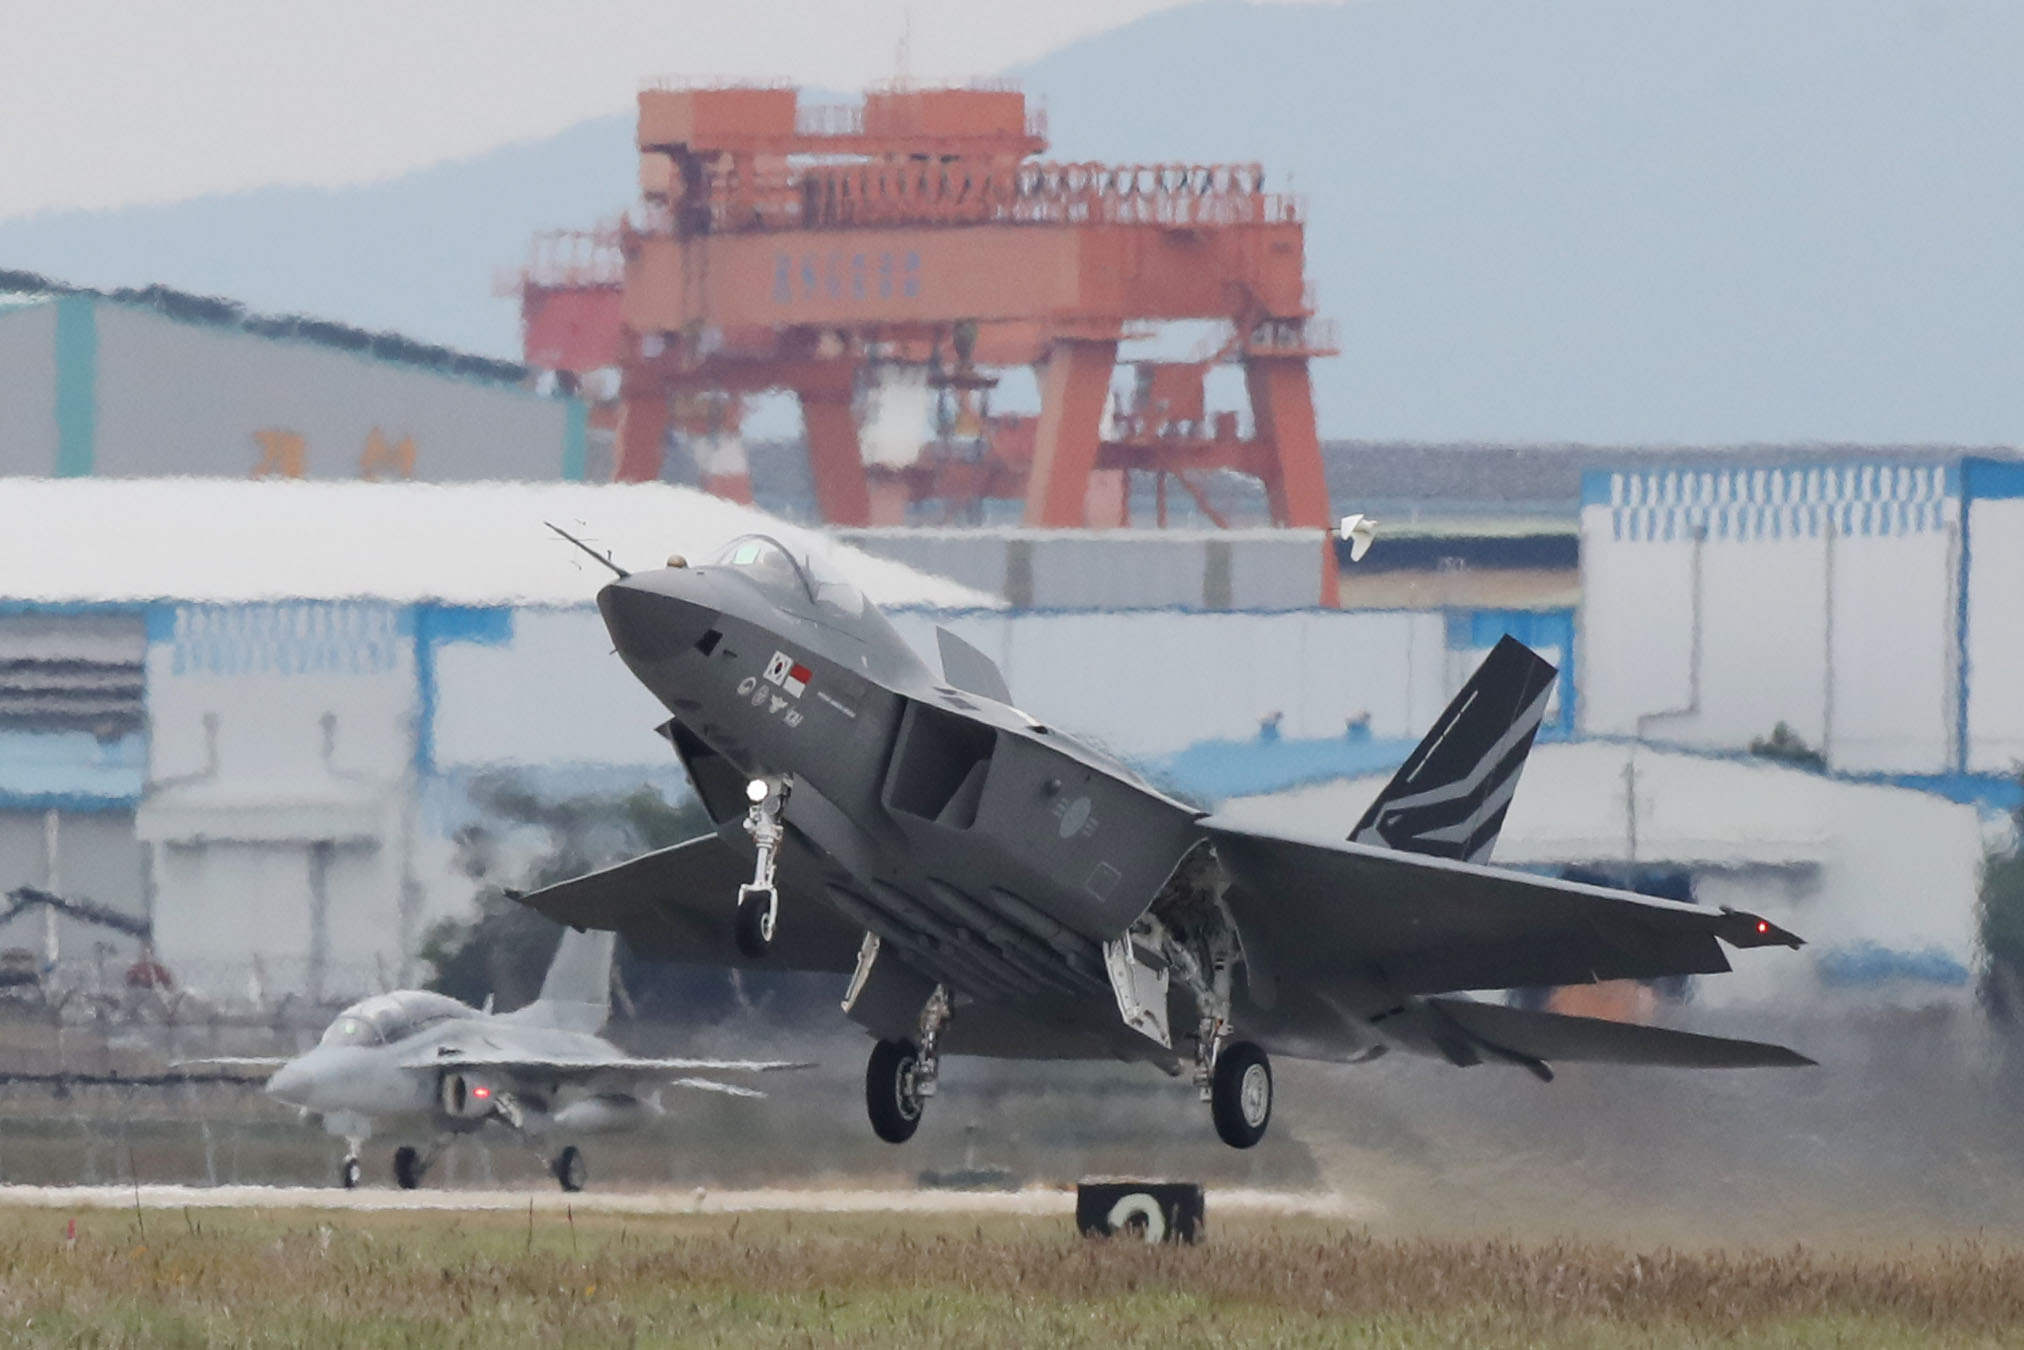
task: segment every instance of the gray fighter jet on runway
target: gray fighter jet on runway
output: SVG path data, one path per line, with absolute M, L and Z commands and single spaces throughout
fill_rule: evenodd
M 632 573 L 573 539 L 618 575 L 597 597 L 618 655 L 673 716 L 661 726 L 716 827 L 715 833 L 519 898 L 570 926 L 621 931 L 638 954 L 683 963 L 851 972 L 843 1009 L 876 1036 L 865 1092 L 875 1132 L 896 1143 L 914 1134 L 944 1054 L 1141 1061 L 1193 1078 L 1223 1140 L 1241 1149 L 1263 1138 L 1274 1101 L 1268 1052 L 1353 1063 L 1399 1048 L 1463 1065 L 1500 1061 L 1550 1079 L 1554 1060 L 1593 1060 L 1703 1067 L 1810 1064 L 1778 1046 L 1509 1007 L 1462 992 L 1727 971 L 1723 946 L 1800 945 L 1798 938 L 1759 917 L 1486 867 L 1554 680 L 1554 668 L 1510 638 L 1497 646 L 1347 840 L 1290 840 L 1239 827 L 1168 796 L 1098 749 L 1018 711 L 998 669 L 945 630 L 938 678 L 851 585 L 771 538 L 745 537 L 711 564 Z M 1158 672 L 1135 672 L 1155 700 Z
M 273 1097 L 321 1116 L 327 1131 L 348 1141 L 339 1182 L 354 1188 L 361 1178 L 360 1150 L 378 1120 L 430 1136 L 426 1150 L 403 1144 L 393 1155 L 393 1174 L 400 1188 L 414 1189 L 450 1139 L 496 1120 L 526 1140 L 566 1137 L 641 1126 L 661 1116 L 660 1090 L 667 1085 L 759 1098 L 764 1093 L 692 1075 L 697 1072 L 751 1072 L 807 1067 L 786 1062 L 632 1058 L 594 1033 L 608 1018 L 613 934 L 565 932 L 536 1001 L 511 1013 L 491 1014 L 432 991 L 404 990 L 370 997 L 348 1008 L 331 1024 L 317 1046 L 293 1060 L 213 1060 L 206 1063 L 247 1067 L 280 1064 L 264 1089 Z M 587 1175 L 581 1150 L 569 1143 L 549 1160 L 550 1170 L 565 1191 L 581 1190 Z

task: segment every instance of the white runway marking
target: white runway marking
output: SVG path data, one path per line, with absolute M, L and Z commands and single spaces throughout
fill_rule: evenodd
M 536 1211 L 636 1214 L 728 1214 L 752 1212 L 978 1214 L 1070 1216 L 1075 1208 L 1073 1188 L 1032 1188 L 1014 1192 L 816 1189 L 589 1191 L 567 1194 L 551 1188 L 523 1190 L 418 1190 L 237 1186 L 207 1187 L 145 1184 L 134 1186 L 0 1186 L 0 1205 L 63 1209 L 133 1209 L 137 1202 L 143 1209 L 214 1208 L 315 1209 L 339 1211 L 526 1211 L 531 1201 Z M 1206 1196 L 1209 1212 L 1305 1215 L 1357 1221 L 1375 1217 L 1380 1207 L 1365 1200 L 1328 1193 L 1301 1193 L 1211 1188 Z

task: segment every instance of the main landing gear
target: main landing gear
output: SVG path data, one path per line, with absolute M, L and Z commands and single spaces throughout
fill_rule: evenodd
M 1216 978 L 1192 985 L 1202 1012 L 1196 1036 L 1196 1063 L 1194 1077 L 1202 1100 L 1210 1105 L 1213 1122 L 1220 1138 L 1233 1148 L 1249 1149 L 1261 1141 L 1269 1124 L 1273 1095 L 1272 1071 L 1265 1050 L 1251 1042 L 1230 1040 L 1228 985 L 1226 970 L 1219 970 Z
M 775 877 L 779 848 L 784 836 L 783 813 L 791 786 L 788 780 L 755 778 L 748 782 L 747 794 L 750 805 L 743 827 L 755 844 L 756 854 L 754 881 L 739 888 L 734 929 L 738 951 L 751 960 L 763 958 L 769 949 L 777 924 L 778 898 Z
M 1209 1105 L 1218 1136 L 1232 1148 L 1248 1149 L 1261 1142 L 1269 1124 L 1273 1098 L 1273 1077 L 1267 1053 L 1253 1042 L 1232 1040 L 1233 972 L 1243 957 L 1241 940 L 1226 908 L 1212 892 L 1197 892 L 1194 898 L 1172 906 L 1162 916 L 1146 915 L 1137 931 L 1166 958 L 1170 972 L 1185 987 L 1198 1009 L 1194 1077 L 1201 1099 Z
M 1273 1081 L 1269 1059 L 1262 1049 L 1251 1042 L 1234 1042 L 1225 1046 L 1215 1059 L 1206 1093 L 1218 1136 L 1231 1147 L 1243 1149 L 1255 1146 L 1265 1135 L 1272 1109 Z
M 412 1191 L 419 1186 L 445 1150 L 447 1140 L 437 1139 L 426 1151 L 405 1145 L 396 1149 L 392 1158 L 392 1170 L 396 1187 Z M 566 1146 L 552 1158 L 542 1158 L 546 1169 L 565 1192 L 577 1192 L 583 1189 L 588 1179 L 587 1164 L 581 1151 L 574 1146 Z M 356 1159 L 347 1159 L 347 1164 L 356 1169 Z
M 549 1164 L 550 1170 L 563 1191 L 572 1193 L 581 1191 L 587 1180 L 587 1166 L 579 1149 L 574 1146 L 565 1146 Z
M 917 1043 L 903 1040 L 881 1040 L 873 1047 L 866 1070 L 866 1107 L 875 1133 L 888 1143 L 906 1143 L 917 1131 L 927 1098 L 935 1094 L 938 1065 L 938 1040 L 952 1013 L 951 1003 L 944 987 L 938 984 L 921 1011 Z
M 437 1146 L 432 1146 L 426 1156 L 414 1147 L 405 1145 L 396 1149 L 392 1161 L 393 1173 L 396 1184 L 400 1189 L 411 1190 L 417 1188 L 440 1150 Z

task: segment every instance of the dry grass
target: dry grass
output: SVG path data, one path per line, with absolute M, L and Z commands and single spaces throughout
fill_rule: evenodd
M 1548 1345 L 2003 1345 L 2024 1342 L 2024 1251 L 1968 1245 L 1859 1256 L 1799 1248 L 1772 1253 L 1647 1250 L 1559 1242 L 1385 1240 L 1308 1221 L 1224 1222 L 1195 1250 L 1082 1243 L 1061 1222 L 801 1216 L 627 1218 L 425 1214 L 155 1213 L 82 1215 L 73 1247 L 59 1212 L 0 1210 L 0 1337 L 12 1343 L 59 1345 L 302 1345 L 907 1344 Z

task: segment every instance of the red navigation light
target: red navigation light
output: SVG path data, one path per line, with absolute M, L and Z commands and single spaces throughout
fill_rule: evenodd
M 486 1100 L 492 1095 L 490 1087 L 480 1085 L 472 1088 L 472 1096 L 479 1100 Z
M 1756 929 L 1759 934 L 1767 934 L 1770 930 L 1770 926 L 1768 922 L 1760 919 L 1756 925 Z

